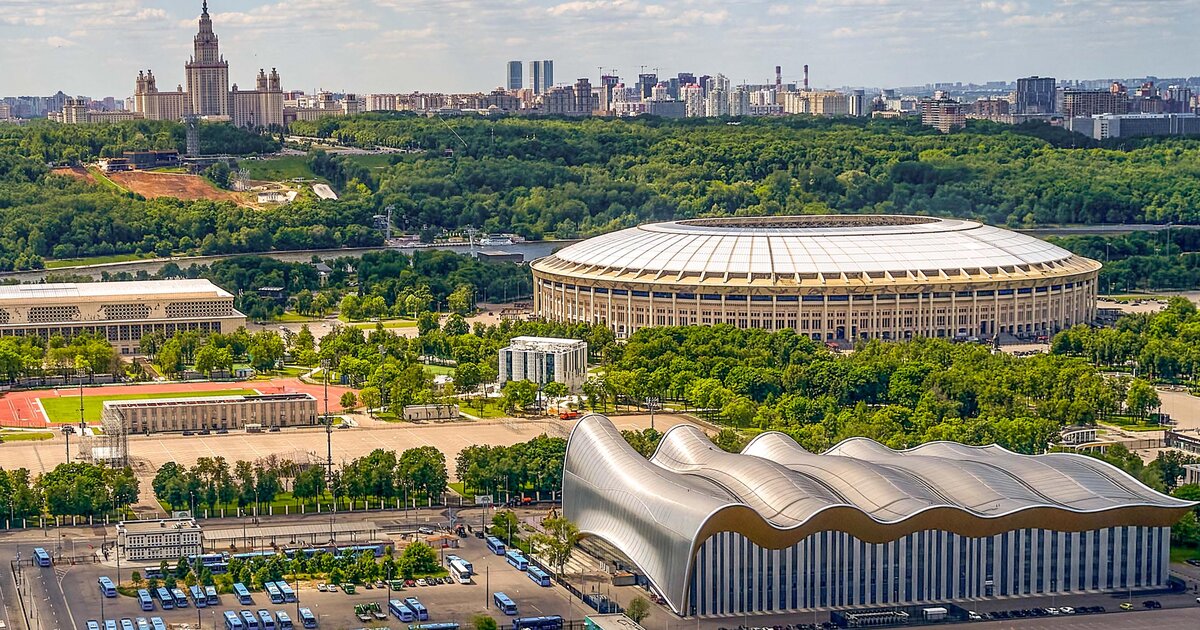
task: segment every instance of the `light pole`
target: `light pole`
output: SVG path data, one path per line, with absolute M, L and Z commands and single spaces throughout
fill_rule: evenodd
M 64 436 L 66 440 L 66 463 L 71 463 L 70 448 L 70 436 L 74 431 L 74 427 L 67 425 L 61 428 L 61 431 Z
M 321 361 L 324 385 L 324 402 L 325 414 L 324 418 L 325 422 L 327 437 L 327 473 L 326 480 L 327 486 L 332 486 L 332 420 L 329 414 L 329 404 L 328 393 L 329 371 L 331 364 L 330 359 L 324 357 Z

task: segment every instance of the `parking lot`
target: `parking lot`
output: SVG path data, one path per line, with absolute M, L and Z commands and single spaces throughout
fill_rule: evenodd
M 298 626 L 298 607 L 308 607 L 317 617 L 321 628 L 333 629 L 388 626 L 395 628 L 408 626 L 395 618 L 371 623 L 363 623 L 354 616 L 354 605 L 377 601 L 385 612 L 389 593 L 387 589 L 357 587 L 355 594 L 349 595 L 339 588 L 337 592 L 317 592 L 316 582 L 301 582 L 296 590 L 300 602 L 287 604 L 271 604 L 265 593 L 255 591 L 252 605 L 239 605 L 232 594 L 222 594 L 220 605 L 197 609 L 191 601 L 188 608 L 163 611 L 143 612 L 134 598 L 119 596 L 110 600 L 101 596 L 96 582 L 100 575 L 116 576 L 114 568 L 96 565 L 55 567 L 60 574 L 75 627 L 83 629 L 89 619 L 101 620 L 101 605 L 105 619 L 115 619 L 159 616 L 172 628 L 185 624 L 194 628 L 224 628 L 223 611 L 227 611 L 284 610 Z M 523 573 L 508 565 L 504 558 L 490 553 L 482 541 L 472 537 L 461 540 L 463 547 L 459 549 L 444 549 L 444 553 L 457 555 L 472 563 L 477 574 L 470 585 L 453 584 L 407 588 L 399 592 L 391 591 L 392 598 L 416 597 L 429 609 L 430 619 L 427 623 L 454 622 L 467 625 L 475 614 L 488 613 L 502 623 L 507 618 L 497 611 L 491 601 L 491 592 L 502 591 L 517 603 L 520 616 L 560 615 L 576 619 L 584 614 L 578 602 L 569 599 L 565 590 L 559 587 L 539 587 Z M 123 567 L 121 577 L 128 581 L 130 568 Z

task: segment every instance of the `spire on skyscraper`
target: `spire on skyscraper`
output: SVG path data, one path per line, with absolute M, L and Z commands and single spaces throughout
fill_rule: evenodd
M 207 0 L 203 0 L 202 9 L 202 15 L 207 15 L 208 13 Z

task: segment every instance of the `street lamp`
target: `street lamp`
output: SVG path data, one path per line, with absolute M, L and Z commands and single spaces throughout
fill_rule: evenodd
M 327 436 L 327 469 L 326 482 L 327 486 L 332 486 L 332 419 L 329 413 L 329 401 L 328 394 L 329 372 L 331 361 L 327 358 L 322 358 L 321 363 L 324 385 L 324 403 L 325 413 L 324 417 Z
M 64 436 L 66 440 L 66 463 L 71 463 L 70 448 L 70 435 L 74 433 L 74 427 L 69 425 L 61 427 L 61 431 Z

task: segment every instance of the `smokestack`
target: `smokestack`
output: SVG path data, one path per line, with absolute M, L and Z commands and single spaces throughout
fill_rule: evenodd
M 805 64 L 803 67 L 803 72 L 804 76 L 803 81 L 803 87 L 804 91 L 809 91 L 810 84 L 809 81 L 809 65 Z
M 776 87 L 777 91 L 780 91 L 782 87 L 782 68 L 778 64 L 775 68 L 776 80 Z

